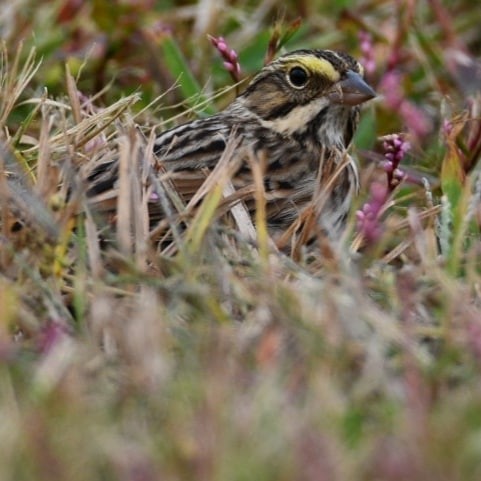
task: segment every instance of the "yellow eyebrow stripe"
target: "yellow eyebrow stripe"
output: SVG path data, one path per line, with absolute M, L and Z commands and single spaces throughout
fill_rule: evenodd
M 340 74 L 335 69 L 330 62 L 324 59 L 312 56 L 308 56 L 304 57 L 299 57 L 294 61 L 288 63 L 289 66 L 292 67 L 296 65 L 301 65 L 305 67 L 309 71 L 323 76 L 327 78 L 333 82 L 337 82 L 340 78 Z

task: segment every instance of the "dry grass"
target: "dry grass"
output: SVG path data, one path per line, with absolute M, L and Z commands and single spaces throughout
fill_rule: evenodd
M 140 105 L 138 92 L 111 103 L 79 94 L 81 77 L 66 71 L 63 95 L 56 97 L 42 89 L 29 89 L 46 64 L 27 49 L 3 47 L 0 81 L 0 214 L 1 220 L 0 263 L 0 479 L 137 480 L 164 479 L 387 480 L 476 480 L 480 478 L 481 318 L 479 219 L 480 180 L 476 170 L 479 97 L 469 94 L 465 115 L 445 114 L 441 108 L 432 116 L 444 136 L 440 142 L 437 130 L 426 140 L 413 141 L 414 177 L 431 161 L 440 168 L 425 175 L 426 181 L 397 186 L 384 205 L 381 218 L 382 236 L 372 244 L 356 231 L 354 211 L 346 234 L 336 246 L 322 238 L 314 250 L 303 249 L 301 232 L 290 256 L 278 251 L 267 234 L 262 201 L 262 171 L 253 160 L 258 208 L 255 228 L 232 189 L 229 153 L 237 146 L 233 137 L 226 153 L 190 204 L 185 206 L 165 174 L 155 178 L 160 203 L 169 216 L 150 232 L 146 206 L 152 194 L 147 186 L 153 136 L 145 125 L 155 117 L 157 102 Z M 96 165 L 118 157 L 120 199 L 102 199 L 102 206 L 115 207 L 116 216 L 109 216 L 85 197 L 86 179 Z M 404 51 L 426 60 L 419 88 L 441 84 L 442 73 L 418 31 Z M 172 7 L 165 19 L 193 19 L 196 33 L 222 23 L 212 1 L 202 9 Z M 247 43 L 258 34 L 272 2 L 262 2 L 232 35 L 232 42 Z M 363 160 L 363 200 L 369 204 L 368 184 L 384 181 L 384 171 Z M 393 115 L 380 101 L 365 117 L 380 116 L 380 136 Z M 356 17 L 351 25 L 368 24 L 392 7 L 390 2 L 378 2 L 379 12 Z M 231 212 L 233 222 L 228 226 L 217 220 L 219 210 Z M 201 108 L 217 103 L 206 87 Z M 200 58 L 207 55 L 208 43 L 199 46 Z M 452 96 L 461 91 L 451 84 L 445 87 Z M 441 19 L 433 19 L 429 26 L 441 29 Z M 232 10 L 233 18 L 243 18 L 241 11 Z M 435 102 L 425 97 L 428 112 Z

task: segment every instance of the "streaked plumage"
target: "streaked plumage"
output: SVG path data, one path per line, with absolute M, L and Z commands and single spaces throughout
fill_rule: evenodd
M 285 230 L 311 201 L 315 192 L 322 188 L 329 189 L 318 219 L 319 225 L 329 233 L 337 232 L 342 228 L 352 200 L 358 188 L 358 175 L 355 162 L 345 154 L 359 121 L 359 105 L 376 95 L 362 79 L 363 70 L 359 63 L 347 54 L 324 50 L 298 50 L 282 56 L 265 66 L 252 80 L 242 94 L 223 111 L 210 117 L 191 121 L 160 134 L 155 141 L 154 151 L 160 164 L 169 173 L 180 194 L 188 201 L 206 177 L 206 170 L 212 170 L 219 160 L 232 133 L 242 140 L 235 154 L 244 158 L 253 153 L 256 158 L 265 160 L 264 186 L 266 194 L 268 226 L 273 233 Z M 249 164 L 243 161 L 233 179 L 233 185 L 237 190 L 253 183 Z M 95 179 L 91 192 L 96 194 L 108 186 L 104 175 Z M 157 206 L 152 205 L 152 217 L 154 221 L 161 218 Z M 332 182 L 332 176 L 340 164 L 346 165 Z M 254 200 L 248 198 L 244 200 L 250 209 L 254 209 Z M 114 164 L 109 174 L 114 182 L 116 169 Z

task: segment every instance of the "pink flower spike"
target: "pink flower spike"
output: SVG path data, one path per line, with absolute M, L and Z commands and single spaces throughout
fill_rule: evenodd
M 397 180 L 401 180 L 406 177 L 404 171 L 398 168 L 394 170 L 393 173 L 394 178 L 399 179 Z
M 359 32 L 360 47 L 362 54 L 361 63 L 364 67 L 367 74 L 370 74 L 374 72 L 376 68 L 374 49 L 372 40 L 372 36 L 366 31 Z
M 383 164 L 383 167 L 387 175 L 387 183 L 389 191 L 392 192 L 401 180 L 405 179 L 406 175 L 399 167 L 400 162 L 402 161 L 405 155 L 411 149 L 411 144 L 398 134 L 394 134 L 384 137 L 383 142 L 384 154 L 385 160 Z
M 383 167 L 386 172 L 393 172 L 394 169 L 393 164 L 391 160 L 388 160 L 383 163 Z M 387 159 L 387 156 L 386 157 Z
M 227 43 L 223 37 L 217 37 L 209 36 L 209 38 L 214 47 L 218 50 L 224 61 L 223 64 L 226 69 L 231 75 L 234 81 L 238 82 L 240 78 L 241 71 L 237 53 L 232 49 L 228 47 Z
M 363 215 L 364 216 L 368 215 L 371 211 L 372 209 L 370 204 L 369 203 L 365 203 L 363 206 L 361 211 L 360 211 Z
M 388 191 L 384 185 L 376 182 L 371 185 L 371 197 L 356 214 L 358 232 L 362 235 L 368 244 L 376 244 L 382 235 L 383 229 L 380 218 L 385 204 L 388 198 Z
M 377 202 L 379 202 L 384 203 L 387 197 L 387 192 L 385 186 L 377 182 L 376 182 L 371 185 L 371 195 L 373 199 Z

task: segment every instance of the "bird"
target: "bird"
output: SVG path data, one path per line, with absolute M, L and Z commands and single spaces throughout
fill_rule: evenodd
M 355 161 L 347 151 L 359 122 L 361 105 L 375 97 L 376 93 L 364 78 L 364 70 L 360 62 L 345 52 L 316 49 L 300 49 L 283 54 L 266 65 L 250 80 L 245 89 L 223 110 L 210 116 L 189 121 L 160 133 L 152 144 L 157 164 L 152 167 L 154 173 L 167 173 L 175 188 L 185 202 L 189 201 L 219 162 L 233 136 L 237 139 L 233 155 L 237 160 L 237 167 L 232 177 L 234 190 L 248 192 L 242 199 L 251 215 L 255 213 L 254 189 L 248 189 L 254 182 L 250 158 L 263 160 L 263 186 L 267 227 L 272 236 L 279 236 L 302 217 L 302 213 L 311 204 L 319 203 L 315 219 L 316 225 L 334 239 L 343 231 L 349 211 L 359 188 L 359 172 Z M 115 189 L 119 162 L 113 161 L 91 175 L 89 194 L 92 198 L 106 189 Z M 149 213 L 152 227 L 167 215 L 153 199 L 149 204 Z

